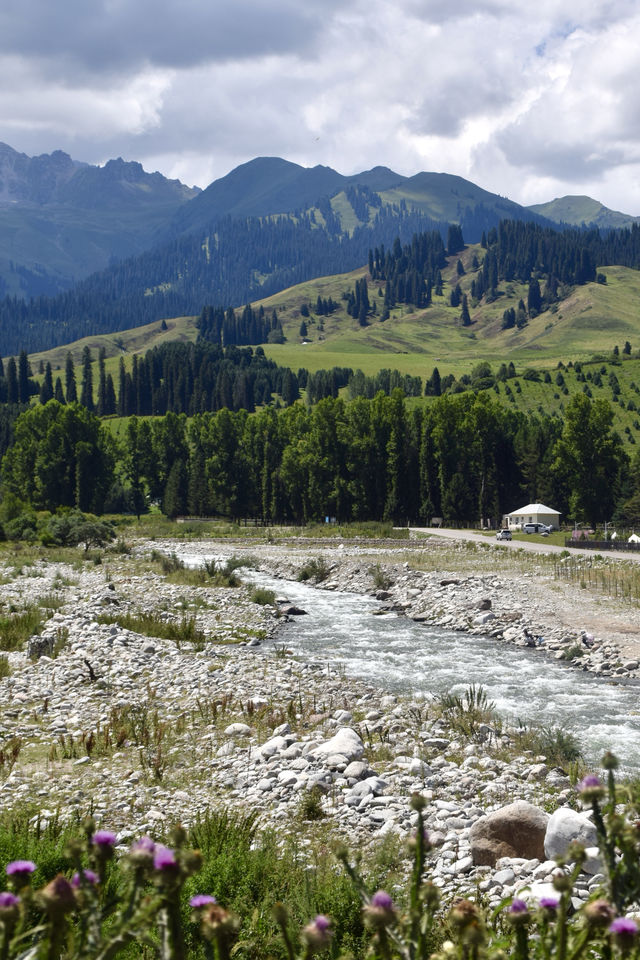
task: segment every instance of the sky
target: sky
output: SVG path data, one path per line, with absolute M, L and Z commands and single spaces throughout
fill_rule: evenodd
M 202 188 L 255 156 L 279 156 L 306 166 L 327 165 L 347 175 L 383 164 L 406 176 L 425 170 L 457 174 L 524 205 L 538 203 L 569 194 L 586 194 L 617 210 L 640 216 L 640 5 L 634 0 L 536 0 L 305 0 L 3 0 L 0 10 L 0 140 L 31 156 L 62 149 L 75 159 L 99 165 L 117 156 L 141 162 L 145 168 Z

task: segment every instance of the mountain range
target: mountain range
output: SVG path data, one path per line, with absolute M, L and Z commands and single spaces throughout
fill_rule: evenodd
M 527 208 L 454 175 L 423 172 L 407 178 L 383 166 L 346 177 L 326 166 L 307 168 L 280 158 L 260 157 L 241 165 L 203 190 L 145 171 L 139 163 L 115 159 L 100 167 L 78 162 L 61 151 L 32 158 L 0 143 L 0 296 L 35 301 L 17 311 L 0 305 L 0 320 L 4 325 L 0 354 L 15 352 L 20 336 L 29 349 L 48 347 L 91 332 L 124 329 L 162 317 L 199 313 L 204 303 L 240 304 L 316 276 L 353 269 L 365 262 L 368 249 L 377 244 L 391 245 L 397 235 L 406 243 L 414 233 L 460 224 L 466 242 L 474 242 L 504 219 L 532 221 L 544 226 L 593 225 L 603 229 L 638 224 L 639 219 L 611 211 L 587 197 L 567 197 Z M 16 317 L 10 333 L 5 321 L 8 313 Z

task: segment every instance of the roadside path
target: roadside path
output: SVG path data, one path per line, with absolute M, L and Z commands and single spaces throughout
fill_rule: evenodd
M 410 536 L 416 537 L 421 535 L 438 536 L 456 540 L 463 540 L 482 543 L 490 543 L 503 549 L 522 549 L 536 553 L 560 553 L 568 548 L 550 543 L 528 540 L 499 541 L 495 539 L 495 533 L 490 537 L 476 531 L 460 529 L 427 527 L 429 528 L 409 527 Z M 608 558 L 626 560 L 640 561 L 640 552 L 634 552 L 607 550 L 602 555 Z M 594 551 L 577 548 L 570 548 L 570 555 L 575 558 L 593 556 Z

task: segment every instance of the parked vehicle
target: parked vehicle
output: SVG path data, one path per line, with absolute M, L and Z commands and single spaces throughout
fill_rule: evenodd
M 532 522 L 530 523 L 525 523 L 522 527 L 523 532 L 527 534 L 537 533 L 538 534 L 549 534 L 553 530 L 553 526 L 537 522 Z
M 496 540 L 505 540 L 512 541 L 512 532 L 508 529 L 500 529 L 496 534 Z

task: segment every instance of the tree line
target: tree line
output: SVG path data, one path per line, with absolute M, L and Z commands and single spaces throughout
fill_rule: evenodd
M 452 524 L 489 519 L 499 523 L 503 514 L 528 501 L 545 501 L 567 516 L 594 523 L 631 513 L 640 503 L 640 461 L 631 465 L 618 435 L 613 431 L 610 403 L 577 394 L 568 403 L 563 420 L 506 409 L 487 392 L 440 396 L 427 407 L 409 409 L 402 391 L 396 388 L 390 396 L 358 397 L 350 402 L 329 396 L 312 407 L 298 404 L 278 410 L 270 406 L 252 415 L 245 410 L 197 413 L 191 418 L 171 412 L 154 420 L 130 417 L 123 442 L 116 442 L 97 416 L 78 403 L 63 405 L 54 400 L 24 410 L 15 421 L 13 439 L 2 464 L 4 494 L 33 510 L 53 510 L 61 506 L 101 513 L 107 511 L 143 512 L 151 501 L 158 501 L 168 516 L 183 514 L 262 517 L 274 521 L 308 522 L 331 514 L 341 521 L 387 520 L 428 524 L 435 515 Z

